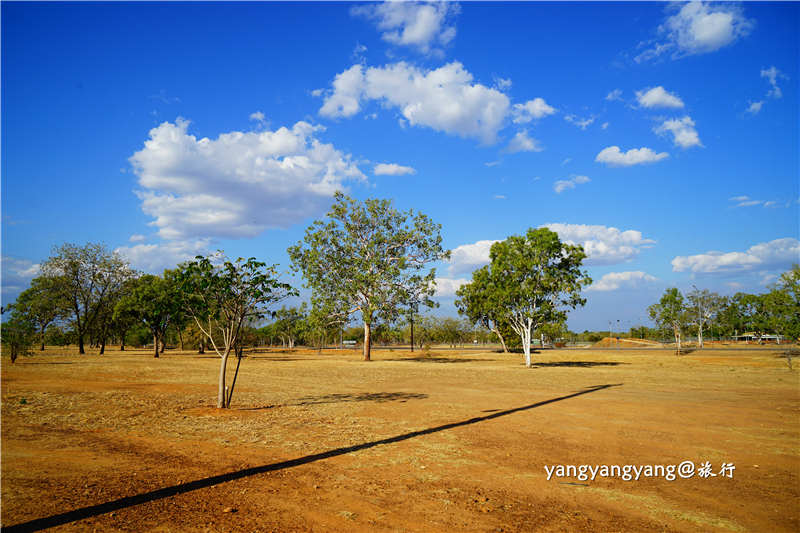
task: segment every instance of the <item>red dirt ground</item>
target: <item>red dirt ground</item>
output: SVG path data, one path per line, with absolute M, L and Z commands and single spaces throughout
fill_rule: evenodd
M 747 350 L 701 350 L 679 357 L 671 350 L 548 350 L 534 356 L 535 368 L 523 368 L 520 356 L 468 350 L 439 350 L 427 356 L 406 351 L 377 351 L 369 364 L 352 351 L 254 353 L 244 360 L 231 410 L 214 410 L 218 358 L 170 351 L 157 361 L 143 352 L 112 352 L 103 356 L 59 355 L 56 350 L 2 365 L 2 526 L 30 530 L 56 524 L 55 531 L 444 531 L 800 531 L 800 371 L 790 371 L 777 346 Z M 685 460 L 711 462 L 716 473 L 724 461 L 735 465 L 733 477 L 624 480 L 617 478 L 547 480 L 545 465 L 677 464 Z

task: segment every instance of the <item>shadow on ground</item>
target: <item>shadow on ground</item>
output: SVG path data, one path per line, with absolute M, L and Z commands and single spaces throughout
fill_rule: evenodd
M 286 461 L 253 467 L 179 484 L 78 509 L 2 528 L 3 532 L 29 532 L 50 528 L 114 511 L 178 495 L 236 480 L 270 472 L 283 470 L 383 445 L 391 444 L 447 430 L 479 423 L 606 389 L 623 385 L 623 383 L 592 386 L 585 388 L 581 391 L 515 408 L 500 411 L 487 415 L 419 430 L 383 439 L 346 447 L 339 448 Z
M 243 408 L 237 409 L 246 411 L 255 410 L 265 410 L 280 407 L 301 406 L 333 403 L 356 402 L 370 401 L 379 403 L 395 401 L 404 402 L 413 399 L 425 399 L 429 395 L 420 393 L 392 392 L 383 392 L 379 393 L 339 394 L 332 394 L 317 396 L 309 396 L 298 398 L 296 402 L 247 408 Z
M 630 363 L 616 362 L 605 362 L 583 361 L 563 361 L 561 362 L 547 362 L 533 363 L 532 368 L 562 367 L 578 367 L 585 368 L 601 366 L 616 366 Z

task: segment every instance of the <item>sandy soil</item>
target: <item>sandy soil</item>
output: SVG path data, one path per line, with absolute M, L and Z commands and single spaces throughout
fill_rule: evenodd
M 2 363 L 2 524 L 5 530 L 36 530 L 55 525 L 55 531 L 423 531 L 799 531 L 800 523 L 800 359 L 791 372 L 776 346 L 741 350 L 700 350 L 678 357 L 670 350 L 548 350 L 535 355 L 535 369 L 522 367 L 521 356 L 471 350 L 440 350 L 426 357 L 400 350 L 374 352 L 374 362 L 364 363 L 355 351 L 256 352 L 244 360 L 231 410 L 214 410 L 218 358 L 170 351 L 157 360 L 140 350 L 77 357 L 50 348 L 46 354 Z M 623 480 L 619 478 L 547 478 L 545 465 L 667 465 L 710 461 L 716 474 L 724 463 L 734 463 L 733 477 Z

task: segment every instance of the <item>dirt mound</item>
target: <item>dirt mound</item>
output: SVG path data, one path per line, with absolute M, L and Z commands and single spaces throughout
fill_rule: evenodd
M 623 338 L 609 337 L 605 337 L 593 345 L 593 347 L 615 348 L 619 347 L 628 348 L 645 348 L 649 347 L 656 348 L 661 348 L 665 346 L 661 343 L 655 341 L 643 339 Z

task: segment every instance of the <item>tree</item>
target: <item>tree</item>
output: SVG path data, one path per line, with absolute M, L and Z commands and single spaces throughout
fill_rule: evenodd
M 40 276 L 33 279 L 30 287 L 21 293 L 10 307 L 17 313 L 25 316 L 28 321 L 35 325 L 38 332 L 40 343 L 40 350 L 45 350 L 45 335 L 47 328 L 62 316 L 68 313 L 67 304 L 64 300 L 58 287 L 62 280 L 44 276 Z
M 494 243 L 490 250 L 490 264 L 476 272 L 482 292 L 479 298 L 500 324 L 506 323 L 520 337 L 527 367 L 531 367 L 531 333 L 545 324 L 566 321 L 566 309 L 586 304 L 580 296 L 581 287 L 591 283 L 591 279 L 580 267 L 586 255 L 581 246 L 562 243 L 556 233 L 546 228 L 531 229 L 523 236 L 512 236 L 504 241 Z
M 307 230 L 303 241 L 287 249 L 295 270 L 302 272 L 307 284 L 312 290 L 312 298 L 330 309 L 338 309 L 348 317 L 360 311 L 364 326 L 363 356 L 365 361 L 370 361 L 371 339 L 371 327 L 376 320 L 392 319 L 400 307 L 409 302 L 413 293 L 424 296 L 424 305 L 432 305 L 430 298 L 434 292 L 435 269 L 423 272 L 428 263 L 449 258 L 449 252 L 442 248 L 440 232 L 441 226 L 432 222 L 426 215 L 411 211 L 404 213 L 393 208 L 389 200 L 368 199 L 363 204 L 337 191 L 334 204 L 327 216 L 327 221 L 317 220 Z
M 179 289 L 174 281 L 150 274 L 146 274 L 137 279 L 131 285 L 128 293 L 121 298 L 114 309 L 114 319 L 123 320 L 128 316 L 134 316 L 149 329 L 153 337 L 154 351 L 154 357 L 158 359 L 160 347 L 164 345 L 166 332 L 172 320 L 181 310 L 181 303 Z
M 765 302 L 770 328 L 776 332 L 782 334 L 795 341 L 800 337 L 800 265 L 794 264 L 792 269 L 782 274 L 778 282 L 771 287 L 771 291 L 765 295 Z
M 84 247 L 68 243 L 53 249 L 53 255 L 42 264 L 43 274 L 53 280 L 58 294 L 58 298 L 66 301 L 73 319 L 73 325 L 78 341 L 80 355 L 84 353 L 85 336 L 95 324 L 110 297 L 121 287 L 123 283 L 135 275 L 128 265 L 116 252 L 112 252 L 103 244 L 88 243 Z
M 668 288 L 658 303 L 652 305 L 648 308 L 649 316 L 659 327 L 672 329 L 677 348 L 676 353 L 680 353 L 682 332 L 687 321 L 687 314 L 683 296 L 677 288 Z
M 489 267 L 485 266 L 473 272 L 472 282 L 461 286 L 456 292 L 457 297 L 455 304 L 459 314 L 463 315 L 473 324 L 478 324 L 495 334 L 499 340 L 504 353 L 508 353 L 506 341 L 502 332 L 504 328 L 502 322 L 505 316 L 505 310 L 497 299 L 499 295 L 492 284 Z
M 2 352 L 10 355 L 11 361 L 13 364 L 20 355 L 30 355 L 31 346 L 36 342 L 36 325 L 30 316 L 27 316 L 11 309 L 11 317 L 0 326 L 0 341 L 2 344 Z
M 705 325 L 711 321 L 724 306 L 724 299 L 716 293 L 713 293 L 705 289 L 701 291 L 697 287 L 693 286 L 693 291 L 687 294 L 688 304 L 687 311 L 689 322 L 697 327 L 698 347 L 703 348 L 703 332 Z
M 307 316 L 305 302 L 299 308 L 295 307 L 286 308 L 282 306 L 275 314 L 275 332 L 282 341 L 282 345 L 291 349 L 294 348 L 297 340 L 302 337 L 305 329 Z
M 235 261 L 228 260 L 220 253 L 215 256 L 207 257 L 197 256 L 196 260 L 182 265 L 175 276 L 182 295 L 182 302 L 184 310 L 206 337 L 220 358 L 217 407 L 226 409 L 230 406 L 241 359 L 237 358 L 236 370 L 229 391 L 226 380 L 227 363 L 231 350 L 237 345 L 243 325 L 248 321 L 262 318 L 266 315 L 268 307 L 296 293 L 289 285 L 278 280 L 276 265 L 269 266 L 252 258 L 246 260 L 239 258 Z

